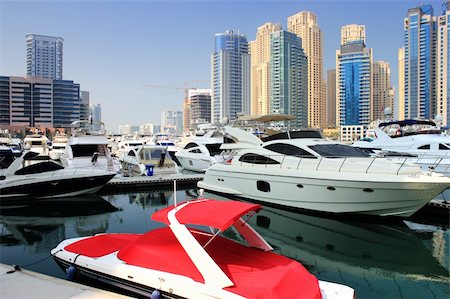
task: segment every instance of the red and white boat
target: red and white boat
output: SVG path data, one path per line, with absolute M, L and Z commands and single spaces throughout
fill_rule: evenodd
M 69 269 L 73 272 L 105 282 L 131 292 L 139 296 L 150 296 L 156 289 L 163 297 L 176 298 L 344 298 L 354 298 L 354 290 L 347 286 L 318 280 L 315 276 L 309 273 L 299 262 L 271 252 L 272 248 L 247 222 L 250 217 L 261 209 L 261 205 L 235 201 L 225 201 L 206 199 L 198 199 L 157 211 L 152 215 L 152 219 L 167 224 L 168 227 L 156 229 L 144 234 L 122 234 L 112 233 L 64 240 L 50 252 L 62 269 Z M 243 238 L 248 246 L 244 245 L 219 234 L 232 226 Z M 209 231 L 200 228 L 209 227 Z

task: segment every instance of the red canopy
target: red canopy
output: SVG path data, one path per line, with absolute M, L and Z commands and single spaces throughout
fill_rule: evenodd
M 191 201 L 184 207 L 180 209 L 181 204 L 177 205 L 179 210 L 175 216 L 181 224 L 187 224 L 208 226 L 220 229 L 222 232 L 230 226 L 240 217 L 251 211 L 257 211 L 261 210 L 261 206 L 257 204 L 253 204 L 236 201 L 226 201 L 206 199 L 201 199 L 199 200 Z M 156 221 L 162 222 L 169 225 L 168 214 L 175 206 L 171 206 L 154 213 L 151 218 Z

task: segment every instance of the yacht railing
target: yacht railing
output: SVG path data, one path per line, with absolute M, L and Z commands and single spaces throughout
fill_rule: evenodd
M 351 157 L 345 156 L 322 157 L 300 156 L 277 154 L 268 155 L 264 154 L 259 155 L 254 152 L 253 158 L 241 159 L 242 155 L 234 155 L 233 160 L 239 161 L 240 165 L 249 165 L 253 167 L 261 166 L 266 168 L 269 167 L 303 170 L 313 170 L 317 171 L 321 170 L 343 172 L 377 173 L 408 174 L 418 173 L 424 171 L 428 174 L 435 172 L 442 173 L 450 176 L 450 157 L 440 157 L 428 155 L 427 157 L 419 157 L 417 160 L 416 157 L 382 157 L 378 156 L 370 157 Z M 390 161 L 389 164 L 380 161 Z M 224 160 L 223 164 L 230 164 Z

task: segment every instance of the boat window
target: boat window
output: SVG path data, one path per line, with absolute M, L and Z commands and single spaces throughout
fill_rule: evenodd
M 366 152 L 358 148 L 347 145 L 339 144 L 319 144 L 315 145 L 307 146 L 318 154 L 324 157 L 330 158 L 349 157 L 369 157 L 370 155 Z
M 73 157 L 90 157 L 96 152 L 101 156 L 105 156 L 105 151 L 102 147 L 102 145 L 94 144 L 78 144 L 76 145 L 72 145 L 71 148 L 72 146 Z
M 272 159 L 271 158 L 256 154 L 250 153 L 249 153 L 242 155 L 239 159 L 239 161 L 248 163 L 257 164 L 281 164 L 277 161 Z
M 140 146 L 143 144 L 141 143 L 129 143 L 129 146 Z
M 154 149 L 151 153 L 152 160 L 153 159 L 160 159 L 162 157 L 163 151 L 164 150 L 157 149 L 155 151 Z
M 37 146 L 43 145 L 43 142 L 41 141 L 31 141 L 31 145 L 39 145 Z
M 33 174 L 46 172 L 59 170 L 65 168 L 53 162 L 47 161 L 44 162 L 42 162 L 30 165 L 20 169 L 15 172 L 15 175 L 20 175 Z
M 189 143 L 185 146 L 184 150 L 185 149 L 187 149 L 198 146 L 196 143 L 191 143 L 193 142 Z
M 428 145 L 423 145 L 417 148 L 420 149 L 430 149 L 430 144 L 426 144 Z
M 172 142 L 159 142 L 156 144 L 163 146 L 174 146 L 174 143 Z
M 439 150 L 450 150 L 450 144 L 439 144 Z
M 201 153 L 201 150 L 197 149 L 193 149 L 188 152 L 192 153 Z
M 223 151 L 220 148 L 221 144 L 220 143 L 218 144 L 207 144 L 205 145 L 209 152 L 211 157 L 212 156 L 218 155 Z
M 128 156 L 136 157 L 134 156 L 136 156 L 134 151 L 129 151 Z
M 313 154 L 303 149 L 296 146 L 290 144 L 280 143 L 274 143 L 276 144 L 271 144 L 264 147 L 267 149 L 281 154 L 300 157 L 305 158 L 316 158 Z

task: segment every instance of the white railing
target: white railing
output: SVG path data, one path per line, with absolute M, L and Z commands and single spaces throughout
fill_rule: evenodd
M 234 155 L 233 160 L 243 165 L 248 165 L 254 167 L 261 166 L 266 168 L 268 167 L 294 169 L 300 170 L 305 169 L 318 171 L 322 170 L 342 172 L 379 173 L 392 173 L 398 175 L 404 173 L 414 174 L 424 171 L 431 175 L 432 172 L 446 173 L 450 171 L 450 158 L 436 157 L 426 157 L 426 161 L 423 156 L 418 159 L 415 157 L 346 157 L 339 156 L 329 157 L 306 157 L 278 154 L 265 155 L 267 154 L 259 154 L 255 152 L 253 160 L 249 159 L 243 161 L 239 161 L 243 155 Z M 265 156 L 265 161 L 260 158 Z M 228 164 L 224 160 L 223 164 Z

